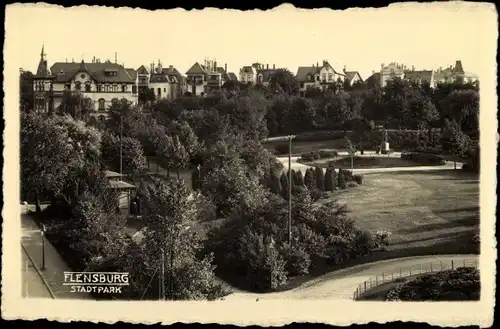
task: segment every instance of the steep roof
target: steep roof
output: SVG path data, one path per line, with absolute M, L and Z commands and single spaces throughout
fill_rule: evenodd
M 463 69 L 461 60 L 457 60 L 455 65 L 454 72 L 457 73 L 463 74 L 465 73 Z
M 419 80 L 426 81 L 430 83 L 433 77 L 433 71 L 431 70 L 423 70 L 421 71 L 406 71 L 405 74 L 405 79 L 407 79 L 411 82 L 415 82 Z
M 354 79 L 357 74 L 362 82 L 363 81 L 360 74 L 358 73 L 360 72 L 354 71 L 346 71 L 344 72 L 347 79 L 351 81 L 352 80 Z
M 370 77 L 365 80 L 365 83 L 373 85 L 380 86 L 380 74 L 378 71 L 377 73 L 373 73 Z
M 137 70 L 137 74 L 145 75 L 149 74 L 149 72 L 144 65 L 141 65 Z
M 319 68 L 314 66 L 301 66 L 303 67 L 299 67 L 297 73 L 296 77 L 299 82 L 311 81 L 308 79 L 308 75 L 312 75 L 316 74 L 319 70 Z
M 187 75 L 192 74 L 206 74 L 208 73 L 206 68 L 202 65 L 197 62 L 186 72 Z
M 238 80 L 236 74 L 232 72 L 231 72 L 229 73 L 228 74 L 228 78 L 229 80 L 233 80 L 237 81 Z
M 131 68 L 127 68 L 126 70 L 130 77 L 134 80 L 138 79 L 137 78 L 137 71 L 135 69 Z
M 262 74 L 263 78 L 263 82 L 268 82 L 270 78 L 270 76 L 279 70 L 280 69 L 262 69 L 264 70 L 259 70 L 257 71 L 259 75 Z
M 150 82 L 154 82 L 159 83 L 157 82 L 172 83 L 178 83 L 182 80 L 182 76 L 176 68 L 172 66 L 170 66 L 166 68 L 162 68 L 161 73 L 155 73 L 151 74 L 150 78 Z
M 85 71 L 91 75 L 97 82 L 106 83 L 104 82 L 113 83 L 134 83 L 135 81 L 123 66 L 116 63 L 104 62 L 106 63 L 84 63 L 82 60 L 82 63 L 75 63 L 57 62 L 52 65 L 51 70 L 56 77 L 56 82 L 62 83 L 70 81 L 77 73 Z M 116 72 L 116 75 L 110 76 L 105 74 L 106 71 L 112 71 Z
M 240 70 L 241 73 L 253 73 L 255 72 L 255 68 L 251 66 L 243 66 Z

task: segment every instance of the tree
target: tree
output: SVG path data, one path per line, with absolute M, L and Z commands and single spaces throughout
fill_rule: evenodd
M 304 186 L 304 177 L 301 170 L 299 170 L 297 171 L 296 182 L 296 186 Z
M 273 172 L 271 172 L 270 175 L 270 189 L 273 193 L 278 195 L 282 195 L 283 191 L 283 190 L 280 178 L 277 173 Z
M 79 90 L 71 91 L 67 91 L 69 90 L 63 92 L 62 100 L 58 110 L 60 114 L 64 114 L 71 115 L 74 119 L 87 120 L 89 116 L 94 110 L 94 106 L 92 101 L 90 97 L 85 97 Z
M 324 191 L 325 189 L 325 185 L 324 187 L 325 182 L 324 177 L 324 173 L 322 169 L 318 167 L 316 167 L 315 170 L 316 186 L 320 191 Z
M 156 142 L 156 153 L 158 157 L 157 160 L 161 166 L 167 170 L 167 174 L 170 175 L 170 172 L 175 171 L 177 172 L 177 177 L 180 178 L 180 170 L 186 168 L 189 162 L 189 155 L 184 146 L 180 141 L 178 136 L 171 137 L 167 135 L 163 138 L 158 139 Z
M 149 186 L 148 196 L 144 205 L 144 219 L 147 225 L 144 248 L 143 263 L 151 264 L 158 264 L 158 256 L 162 251 L 166 253 L 166 281 L 169 286 L 164 288 L 169 299 L 212 299 L 217 297 L 221 289 L 214 281 L 213 267 L 211 255 L 202 259 L 197 259 L 196 254 L 200 250 L 199 237 L 190 231 L 197 218 L 196 200 L 190 197 L 191 191 L 179 180 L 163 182 L 158 180 L 154 184 Z M 138 275 L 133 272 L 133 276 Z
M 33 84 L 33 72 L 21 70 L 20 75 L 20 106 L 21 112 L 28 112 L 33 110 L 34 91 Z
M 141 103 L 154 102 L 156 97 L 155 98 L 155 94 L 153 90 L 149 88 L 143 88 L 145 89 L 141 89 L 138 94 L 138 99 Z
M 59 196 L 67 186 L 69 180 L 76 179 L 77 175 L 89 160 L 97 159 L 100 155 L 100 134 L 93 128 L 85 126 L 83 122 L 74 120 L 69 117 L 47 117 L 40 114 L 30 113 L 21 115 L 21 181 L 24 192 L 35 197 L 37 212 L 40 212 L 40 194 L 48 191 L 51 196 Z
M 446 152 L 448 152 L 454 156 L 454 169 L 456 169 L 456 157 L 463 157 L 469 146 L 470 142 L 470 138 L 465 134 L 461 131 L 459 124 L 455 121 L 445 120 L 445 124 L 443 128 L 441 139 L 442 149 Z
M 146 159 L 144 156 L 142 146 L 137 139 L 130 137 L 124 137 L 121 142 L 122 146 L 122 168 L 124 173 L 136 173 L 143 169 L 146 165 Z M 119 171 L 120 169 L 120 137 L 115 135 L 111 132 L 106 132 L 102 134 L 102 156 L 104 163 L 114 170 Z
M 311 190 L 316 187 L 316 183 L 314 170 L 312 168 L 308 168 L 305 173 L 304 182 L 305 186 L 310 190 Z
M 333 180 L 334 178 L 332 172 L 333 169 L 330 167 L 328 167 L 325 172 L 325 190 L 328 191 L 333 191 L 335 186 Z
M 345 175 L 342 169 L 340 168 L 339 167 L 338 177 L 337 175 L 338 183 L 338 187 L 342 188 L 340 189 L 345 189 L 347 187 L 347 183 Z
M 478 91 L 472 90 L 454 90 L 442 99 L 439 105 L 441 109 L 441 116 L 444 118 L 448 118 L 451 120 L 455 120 L 460 126 L 463 131 L 477 131 L 479 127 L 479 95 Z
M 269 88 L 273 93 L 282 92 L 286 93 L 290 95 L 294 95 L 298 93 L 299 89 L 299 84 L 297 80 L 293 74 L 289 70 L 285 69 L 277 69 L 271 76 L 269 83 Z

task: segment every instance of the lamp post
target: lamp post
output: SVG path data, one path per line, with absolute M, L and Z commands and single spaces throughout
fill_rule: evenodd
M 289 170 L 288 168 L 289 182 L 289 196 L 288 194 L 289 200 L 289 205 L 288 224 L 288 241 L 291 245 L 292 239 L 292 231 L 291 227 L 292 219 L 292 176 L 291 165 L 292 143 L 292 139 L 296 136 L 294 135 L 287 136 L 287 137 L 289 141 L 289 153 L 288 162 Z
M 45 268 L 45 245 L 44 240 L 45 240 L 44 236 L 46 231 L 46 228 L 44 224 L 42 224 L 42 228 L 40 234 L 41 232 L 42 244 L 42 265 L 41 269 L 44 270 Z

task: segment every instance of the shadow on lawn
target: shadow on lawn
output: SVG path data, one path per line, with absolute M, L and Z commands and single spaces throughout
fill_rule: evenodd
M 410 228 L 404 231 L 406 233 L 420 233 L 424 232 L 445 229 L 449 229 L 457 227 L 470 227 L 479 225 L 479 214 L 475 215 L 470 215 L 460 218 L 455 219 L 457 220 L 450 220 L 445 222 L 439 223 L 434 223 L 425 225 L 421 225 L 416 227 Z
M 449 169 L 451 170 L 434 170 L 416 171 L 412 172 L 412 175 L 421 175 L 426 176 L 433 175 L 440 176 L 432 179 L 445 180 L 453 179 L 456 180 L 468 180 L 477 181 L 478 184 L 480 179 L 479 174 L 475 173 L 466 172 L 460 169 L 455 170 Z M 394 175 L 403 174 L 407 172 L 393 172 Z

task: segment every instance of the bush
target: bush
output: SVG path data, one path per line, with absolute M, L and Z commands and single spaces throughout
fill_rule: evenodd
M 318 152 L 321 159 L 337 157 L 338 156 L 338 152 L 334 150 L 319 150 Z
M 382 248 L 384 251 L 390 244 L 390 236 L 393 234 L 389 231 L 385 230 L 378 230 L 375 235 L 375 242 L 376 246 Z
M 338 178 L 338 182 L 337 186 L 342 189 L 345 189 L 347 186 L 347 182 L 344 170 L 339 169 Z
M 307 162 L 311 162 L 320 159 L 320 153 L 316 151 L 310 151 L 312 152 L 308 152 L 301 154 L 301 160 Z
M 312 198 L 313 202 L 317 201 L 322 198 L 323 194 L 324 193 L 317 188 L 315 187 L 311 189 L 310 192 L 311 200 Z
M 353 179 L 358 185 L 362 185 L 363 180 L 363 176 L 361 175 L 353 175 Z
M 280 144 L 276 145 L 275 149 L 277 154 L 288 154 L 289 152 L 289 144 L 282 143 L 284 144 Z
M 298 247 L 294 246 L 290 247 L 289 243 L 285 243 L 282 249 L 282 253 L 287 264 L 286 269 L 289 275 L 293 276 L 300 275 L 304 275 L 309 273 L 309 269 L 311 264 L 311 260 L 309 255 L 304 248 L 300 246 Z
M 294 140 L 297 141 L 311 142 L 318 141 L 335 140 L 343 138 L 346 134 L 342 131 L 319 131 L 315 132 L 305 133 L 299 134 L 297 135 Z
M 450 270 L 429 274 L 422 275 L 413 280 L 403 283 L 392 290 L 386 295 L 386 300 L 419 301 L 433 301 L 472 300 L 479 300 L 480 290 L 480 281 L 479 272 L 476 268 L 470 267 L 461 267 L 454 270 Z
M 420 164 L 433 165 L 443 165 L 446 163 L 445 161 L 441 156 L 433 154 L 426 153 L 408 152 L 404 152 L 400 155 L 402 159 L 409 160 Z
M 358 185 L 356 182 L 352 181 L 351 181 L 347 183 L 347 186 L 350 188 L 359 186 Z

